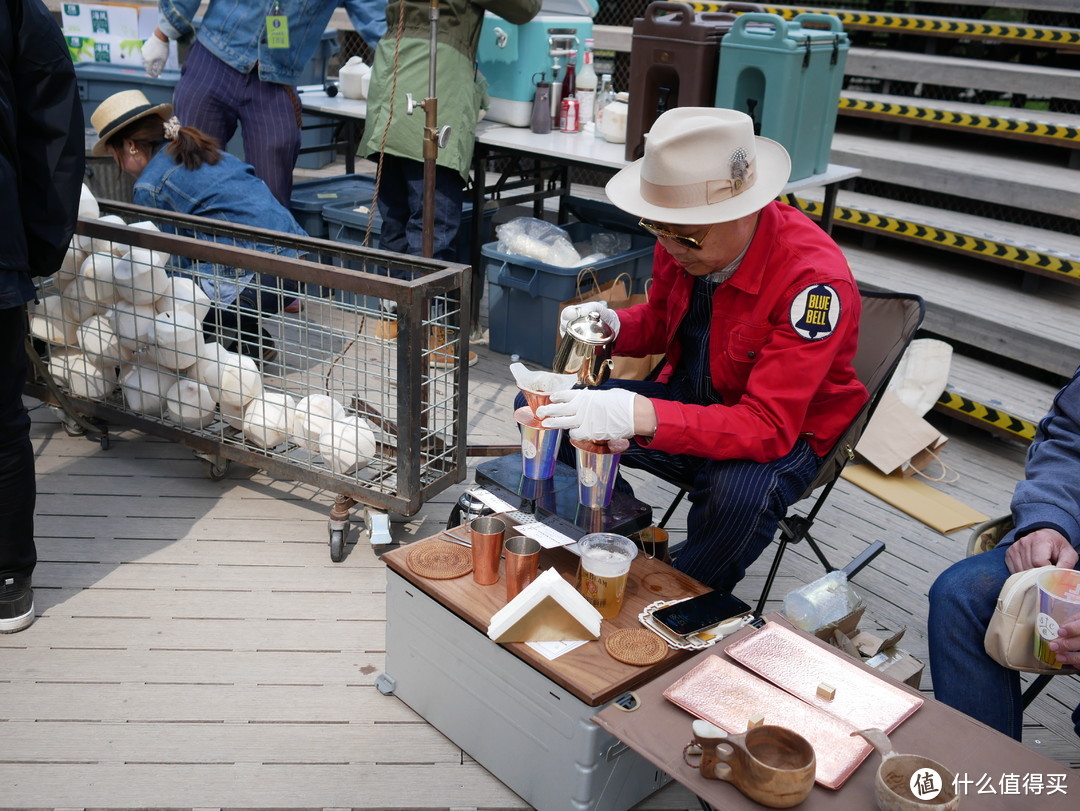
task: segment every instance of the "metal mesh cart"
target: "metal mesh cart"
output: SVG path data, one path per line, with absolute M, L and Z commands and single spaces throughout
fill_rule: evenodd
M 464 478 L 468 337 L 472 274 L 468 267 L 120 204 L 101 203 L 101 219 L 80 219 L 64 268 L 41 284 L 38 301 L 29 305 L 32 370 L 27 392 L 55 406 L 69 433 L 96 432 L 107 449 L 109 424 L 128 426 L 184 444 L 207 461 L 210 478 L 222 478 L 233 460 L 283 478 L 308 483 L 337 494 L 328 525 L 332 560 L 343 559 L 352 506 L 363 505 L 365 531 L 373 544 L 390 542 L 386 512 L 413 515 L 427 499 Z M 247 291 L 238 303 L 220 304 L 238 281 Z M 410 280 L 391 278 L 388 268 L 408 272 Z M 296 300 L 300 312 L 286 312 L 285 305 Z M 256 308 L 239 303 L 256 296 Z M 391 302 L 397 315 L 386 315 Z

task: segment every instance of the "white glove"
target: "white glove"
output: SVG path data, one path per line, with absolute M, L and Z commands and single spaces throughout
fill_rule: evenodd
M 562 310 L 560 317 L 560 335 L 566 334 L 568 324 L 572 321 L 591 312 L 598 312 L 602 321 L 610 326 L 617 338 L 621 325 L 616 311 L 608 308 L 607 303 L 602 301 L 595 301 L 567 307 Z
M 584 389 L 575 389 L 553 392 L 550 397 L 551 404 L 539 407 L 536 413 L 545 428 L 569 428 L 570 439 L 600 441 L 627 438 L 635 435 L 634 405 L 637 395 L 633 392 L 623 389 L 588 390 Z
M 160 40 L 156 34 L 151 34 L 142 47 L 142 55 L 146 74 L 152 78 L 158 77 L 162 71 L 169 55 L 169 42 Z

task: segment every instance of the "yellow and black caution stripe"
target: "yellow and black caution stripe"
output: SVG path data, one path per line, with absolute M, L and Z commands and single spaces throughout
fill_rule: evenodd
M 1080 261 L 983 237 L 978 237 L 886 215 L 838 205 L 834 210 L 834 223 L 843 224 L 863 230 L 877 232 L 912 241 L 918 241 L 978 256 L 984 259 L 1025 269 L 1029 269 L 1069 281 L 1080 283 Z M 781 197 L 783 201 L 798 208 L 811 217 L 820 218 L 823 208 L 823 203 L 788 194 Z
M 868 114 L 930 125 L 942 126 L 979 131 L 985 133 L 1044 140 L 1063 146 L 1080 146 L 1080 127 L 1069 127 L 1013 117 L 955 112 L 929 106 L 906 104 L 849 98 L 842 95 L 839 101 L 839 111 Z
M 1036 423 L 1012 415 L 998 408 L 989 406 L 956 393 L 951 386 L 942 393 L 934 407 L 935 411 L 954 417 L 1001 435 L 1007 436 L 1030 443 L 1035 435 Z
M 808 12 L 829 14 L 839 17 L 845 28 L 856 30 L 876 30 L 975 39 L 1009 41 L 1073 49 L 1080 48 L 1080 30 L 1060 27 L 1000 23 L 1000 22 L 937 17 L 920 15 L 872 13 L 839 9 L 781 6 L 763 6 L 766 12 L 791 19 L 799 14 Z M 716 2 L 696 2 L 691 4 L 696 11 L 720 11 L 724 4 Z

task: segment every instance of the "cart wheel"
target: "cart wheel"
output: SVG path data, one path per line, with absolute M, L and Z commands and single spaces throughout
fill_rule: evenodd
M 71 437 L 82 437 L 87 433 L 87 429 L 74 420 L 69 419 L 64 416 L 61 416 L 61 423 L 67 435 Z
M 106 451 L 109 450 L 111 443 L 108 433 L 102 433 L 99 441 L 101 449 Z
M 330 554 L 332 562 L 341 562 L 344 558 L 346 544 L 346 540 L 349 530 L 349 526 L 347 522 L 342 529 L 330 528 Z
M 229 460 L 224 460 L 221 462 L 208 462 L 208 477 L 213 481 L 219 481 L 223 479 L 227 476 L 229 469 Z

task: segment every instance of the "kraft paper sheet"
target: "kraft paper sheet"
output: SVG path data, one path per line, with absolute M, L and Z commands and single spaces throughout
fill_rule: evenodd
M 851 737 L 856 728 L 846 722 L 810 705 L 750 672 L 713 654 L 669 687 L 663 693 L 665 698 L 696 716 L 717 725 L 731 734 L 746 732 L 749 720 L 758 715 L 764 716 L 764 723 L 786 727 L 805 737 L 814 748 L 816 759 L 816 782 L 830 789 L 839 789 L 873 749 L 861 736 Z
M 987 521 L 987 516 L 923 482 L 910 478 L 884 475 L 868 464 L 849 464 L 843 469 L 842 477 L 907 514 L 945 535 Z

